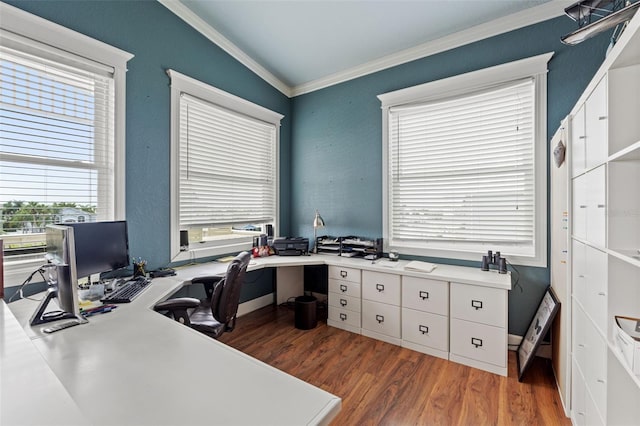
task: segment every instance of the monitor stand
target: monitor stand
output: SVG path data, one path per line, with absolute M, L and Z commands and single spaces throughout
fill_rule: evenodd
M 46 296 L 42 300 L 30 320 L 30 324 L 33 326 L 50 322 L 65 319 L 78 318 L 75 314 L 60 310 L 45 312 L 52 299 L 57 298 L 57 289 L 51 286 L 47 291 Z

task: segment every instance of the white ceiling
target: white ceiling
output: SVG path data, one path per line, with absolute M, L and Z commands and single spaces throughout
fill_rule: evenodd
M 548 0 L 343 0 L 326 1 L 314 0 L 283 1 L 264 0 L 158 0 L 163 4 L 288 96 L 292 96 L 310 91 L 487 37 L 561 15 L 564 9 L 572 1 Z

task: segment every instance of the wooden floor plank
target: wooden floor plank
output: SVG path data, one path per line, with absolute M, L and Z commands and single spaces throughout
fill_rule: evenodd
M 536 358 L 527 372 L 523 383 L 518 382 L 514 352 L 509 352 L 509 377 L 503 377 L 328 326 L 321 320 L 313 330 L 301 330 L 294 328 L 294 312 L 286 307 L 269 306 L 238 318 L 236 329 L 231 333 L 226 333 L 219 339 L 224 343 L 342 398 L 342 409 L 332 424 L 341 425 L 571 425 L 564 414 L 549 361 Z

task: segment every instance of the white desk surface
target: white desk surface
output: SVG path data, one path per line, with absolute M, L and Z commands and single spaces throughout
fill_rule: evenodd
M 154 304 L 165 299 L 195 276 L 224 274 L 226 263 L 210 262 L 177 268 L 177 276 L 152 280 L 152 285 L 130 304 L 120 304 L 113 312 L 92 316 L 87 323 L 48 335 L 41 332 L 42 326 L 32 327 L 27 323 L 38 302 L 23 299 L 8 306 L 0 302 L 1 378 L 0 425 L 27 424 L 60 424 L 131 425 L 219 424 L 276 425 L 327 424 L 339 411 L 342 403 L 339 398 L 263 363 L 157 313 L 151 309 Z M 511 290 L 511 277 L 494 271 L 483 272 L 478 269 L 440 264 L 430 274 L 405 270 L 406 261 L 391 262 L 385 259 L 371 261 L 327 255 L 273 256 L 251 260 L 248 271 L 271 267 L 295 267 L 324 264 L 494 287 Z
M 410 261 L 404 260 L 393 262 L 383 258 L 373 261 L 357 258 L 340 257 L 336 255 L 319 254 L 306 256 L 274 256 L 252 259 L 248 267 L 248 271 L 269 267 L 278 267 L 325 264 L 332 266 L 355 268 L 365 270 L 419 277 L 445 281 L 477 285 L 511 290 L 512 286 L 510 273 L 506 274 L 499 274 L 496 270 L 482 271 L 478 268 L 439 264 L 429 273 L 403 269 Z
M 208 424 L 283 425 L 326 424 L 340 411 L 341 399 L 272 367 L 157 313 L 150 309 L 156 302 L 165 298 L 179 288 L 183 282 L 205 271 L 218 273 L 227 269 L 225 264 L 210 263 L 205 265 L 180 269 L 176 277 L 154 279 L 149 288 L 130 304 L 120 304 L 113 312 L 91 316 L 88 324 L 76 326 L 48 335 L 41 332 L 43 326 L 29 327 L 28 322 L 37 302 L 21 300 L 8 305 L 17 321 L 2 302 L 2 312 L 8 319 L 2 325 L 2 348 L 24 346 L 36 361 L 33 368 L 27 363 L 21 369 L 12 350 L 2 349 L 2 425 L 74 423 L 80 412 L 84 424 L 107 425 L 191 425 Z M 48 403 L 45 396 L 49 390 L 64 413 L 47 412 Z M 41 370 L 47 370 L 46 363 L 51 370 L 44 376 L 45 392 L 32 392 L 32 388 L 44 379 Z M 26 415 L 34 414 L 34 421 L 23 421 L 22 407 L 30 411 Z M 67 409 L 72 419 L 67 421 Z

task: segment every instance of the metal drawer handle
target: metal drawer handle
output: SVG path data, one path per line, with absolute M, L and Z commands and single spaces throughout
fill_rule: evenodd
M 483 305 L 482 301 L 476 300 L 472 300 L 471 302 L 471 306 L 477 310 L 482 309 Z
M 419 297 L 423 300 L 425 300 L 429 298 L 429 292 L 425 291 L 420 291 L 419 293 Z
M 342 307 L 347 306 L 347 300 L 345 299 L 340 299 L 340 303 Z
M 376 288 L 378 292 L 383 292 L 384 290 L 384 285 L 382 284 L 376 284 Z
M 600 116 L 599 115 L 598 120 L 606 120 L 607 118 L 607 116 Z
M 419 326 L 419 331 L 423 334 L 428 334 L 429 330 L 428 326 L 420 325 Z
M 346 292 L 347 290 L 347 286 L 342 284 L 340 285 L 340 289 L 342 292 Z
M 471 341 L 472 345 L 473 345 L 477 348 L 483 346 L 483 342 L 482 339 L 474 338 L 472 336 Z
M 347 271 L 342 270 L 341 269 L 340 274 L 342 278 L 346 278 L 348 274 Z
M 347 319 L 347 315 L 344 313 L 340 313 L 340 315 L 339 315 L 341 320 L 344 321 Z
M 600 379 L 595 380 L 599 383 L 603 383 L 602 384 L 606 383 L 605 380 L 601 379 Z
M 384 316 L 380 315 L 376 315 L 376 319 L 378 322 L 379 323 L 383 323 L 384 321 Z
M 607 206 L 604 204 L 599 204 L 598 203 L 597 208 L 604 208 Z
M 587 205 L 580 205 L 579 208 L 583 209 L 587 208 Z
M 604 292 L 599 292 L 598 295 L 601 296 L 606 296 L 606 293 Z
M 579 139 L 586 139 L 586 136 L 579 136 Z

